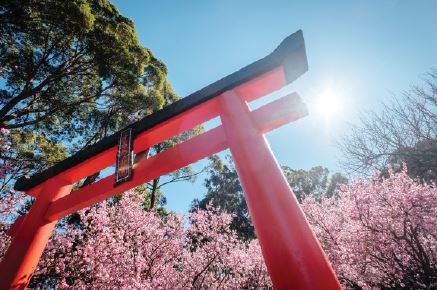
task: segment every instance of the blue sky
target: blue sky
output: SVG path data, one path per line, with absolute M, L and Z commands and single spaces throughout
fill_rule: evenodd
M 432 0 L 400 1 L 391 0 L 377 1 L 318 1 L 200 0 L 185 1 L 175 0 L 149 1 L 119 0 L 113 2 L 122 14 L 133 20 L 141 43 L 152 50 L 168 67 L 170 81 L 178 95 L 185 96 L 213 82 L 270 53 L 285 37 L 299 29 L 304 32 L 310 71 L 282 91 L 287 92 L 297 91 L 309 107 L 310 115 L 304 119 L 287 125 L 267 135 L 268 140 L 280 164 L 306 169 L 320 164 L 334 171 L 342 171 L 339 162 L 341 155 L 334 144 L 352 123 L 357 123 L 360 112 L 378 109 L 380 102 L 394 94 L 399 94 L 411 85 L 418 84 L 426 72 L 437 67 L 437 1 Z M 170 210 L 186 212 L 193 198 L 202 196 L 205 192 L 201 176 L 196 183 L 174 184 L 164 188 Z M 328 117 L 321 112 L 318 100 L 329 95 L 340 104 L 335 114 Z M 255 104 L 259 105 L 280 96 L 275 94 Z M 200 162 L 193 167 L 199 170 L 205 163 Z

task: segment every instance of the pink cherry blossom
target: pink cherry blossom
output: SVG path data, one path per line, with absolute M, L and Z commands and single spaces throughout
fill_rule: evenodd
M 145 210 L 142 205 L 143 197 L 134 191 L 128 191 L 119 199 L 109 200 L 79 212 L 80 223 L 73 225 L 62 223 L 51 238 L 36 270 L 30 286 L 39 289 L 55 288 L 60 289 L 172 289 L 270 289 L 272 285 L 257 240 L 242 242 L 230 227 L 232 216 L 210 206 L 192 213 L 186 218 L 170 214 L 164 217 Z M 312 227 L 345 289 L 437 289 L 437 189 L 434 184 L 428 185 L 419 183 L 409 177 L 406 171 L 394 173 L 389 169 L 389 178 L 382 179 L 377 171 L 371 179 L 358 179 L 350 185 L 342 187 L 338 197 L 323 198 L 320 202 L 310 197 L 305 199 L 302 206 Z M 0 260 L 7 249 L 11 239 L 6 232 L 28 199 L 24 194 L 5 189 L 0 195 Z M 0 174 L 8 174 L 11 164 L 3 163 L 0 168 Z M 7 132 L 1 132 L 0 141 L 7 140 Z
M 334 269 L 346 288 L 356 289 L 360 287 L 364 289 L 435 289 L 437 285 L 437 190 L 435 185 L 423 185 L 410 178 L 405 170 L 396 174 L 389 170 L 390 177 L 382 179 L 377 171 L 370 180 L 360 179 L 351 184 L 342 188 L 339 197 L 325 198 L 320 204 L 313 198 L 307 198 L 303 204 L 303 208 Z
M 206 210 L 200 210 L 190 214 L 188 227 L 182 217 L 171 214 L 163 219 L 151 212 L 144 211 L 141 205 L 141 197 L 135 192 L 126 192 L 118 202 L 106 201 L 94 207 L 80 211 L 82 224 L 78 227 L 67 225 L 55 233 L 45 251 L 33 278 L 32 286 L 44 288 L 55 286 L 60 289 L 87 289 L 91 286 L 97 289 L 208 289 L 212 288 L 229 289 L 254 289 L 272 287 L 257 241 L 246 243 L 238 240 L 236 233 L 230 227 L 232 216 L 210 207 Z

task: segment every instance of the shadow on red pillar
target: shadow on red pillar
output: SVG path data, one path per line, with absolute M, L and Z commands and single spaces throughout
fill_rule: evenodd
M 28 284 L 41 256 L 44 249 L 52 233 L 57 221 L 47 222 L 44 218 L 47 209 L 51 202 L 70 193 L 71 189 L 71 185 L 53 178 L 47 181 L 41 192 L 20 226 L 0 264 L 0 289 L 25 289 Z
M 274 157 L 264 136 L 257 130 L 251 117 L 249 108 L 244 100 L 233 91 L 228 91 L 221 96 L 219 100 L 222 122 L 228 142 L 244 192 L 249 211 L 261 246 L 263 255 L 275 289 L 329 290 L 334 289 L 342 289 L 324 253 L 305 218 L 291 189 Z

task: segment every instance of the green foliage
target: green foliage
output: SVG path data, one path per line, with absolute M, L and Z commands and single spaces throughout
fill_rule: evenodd
M 12 139 L 15 145 L 14 150 L 15 152 L 19 152 L 19 155 L 26 158 L 26 159 L 21 160 L 24 164 L 27 159 L 35 161 L 31 164 L 27 164 L 27 168 L 32 169 L 41 169 L 41 164 L 53 164 L 58 160 L 66 158 L 67 154 L 66 148 L 61 144 L 54 142 L 49 139 L 43 134 L 39 134 L 33 131 L 22 130 L 18 131 L 19 130 L 11 132 Z
M 325 193 L 326 197 L 338 196 L 338 185 L 343 184 L 348 184 L 349 181 L 347 177 L 338 172 L 335 173 L 330 176 L 330 180 Z
M 84 147 L 97 141 L 134 121 L 175 101 L 177 97 L 166 80 L 167 69 L 164 64 L 155 58 L 150 50 L 140 45 L 132 21 L 120 14 L 114 6 L 105 0 L 76 0 L 70 1 L 40 0 L 36 1 L 0 0 L 0 127 L 10 129 L 15 137 L 14 152 L 7 157 L 21 164 L 19 171 L 25 168 L 36 169 L 49 166 Z M 36 162 L 40 166 L 32 167 Z
M 207 192 L 204 198 L 200 200 L 195 200 L 192 205 L 192 210 L 199 208 L 205 208 L 210 203 L 214 206 L 235 215 L 231 227 L 236 230 L 240 238 L 245 240 L 255 238 L 255 234 L 238 176 L 229 155 L 226 164 L 217 156 L 213 156 L 208 171 L 209 176 L 205 180 L 205 185 Z M 305 197 L 310 195 L 319 200 L 325 195 L 329 197 L 333 196 L 337 190 L 337 184 L 343 183 L 344 185 L 349 180 L 340 173 L 335 173 L 330 177 L 328 169 L 321 166 L 314 167 L 309 170 L 294 170 L 287 166 L 282 166 L 283 172 L 299 202 L 302 202 Z
M 287 166 L 282 166 L 283 171 L 295 195 L 299 202 L 302 202 L 305 197 L 309 195 L 313 196 L 319 201 L 323 195 L 331 197 L 335 192 L 339 183 L 347 183 L 347 178 L 337 172 L 329 178 L 329 171 L 326 167 L 318 166 L 314 167 L 309 170 L 298 169 L 300 170 L 294 170 Z
M 144 200 L 142 205 L 144 210 L 148 211 L 153 210 L 159 217 L 164 218 L 168 215 L 167 209 L 165 207 L 167 201 L 163 194 L 163 192 L 158 189 L 154 194 L 156 194 L 155 198 L 157 199 L 156 205 L 152 206 L 151 203 L 151 197 L 152 191 L 148 190 L 146 185 L 143 185 L 136 188 L 135 187 L 135 191 L 144 197 L 143 201 Z
M 231 228 L 237 231 L 240 238 L 246 240 L 253 239 L 255 238 L 255 234 L 243 193 L 237 174 L 229 155 L 228 158 L 228 164 L 223 163 L 221 159 L 217 156 L 212 156 L 210 159 L 211 164 L 208 170 L 209 177 L 205 179 L 205 186 L 207 189 L 207 193 L 203 199 L 193 201 L 192 210 L 199 208 L 205 209 L 210 202 L 215 207 L 235 215 L 231 224 Z

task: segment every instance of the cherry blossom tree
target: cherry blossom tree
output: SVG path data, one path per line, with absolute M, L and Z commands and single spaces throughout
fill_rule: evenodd
M 13 166 L 8 159 L 4 158 L 0 158 L 0 192 L 4 191 L 5 188 L 6 190 L 6 184 L 8 183 L 8 179 L 10 178 L 11 173 L 16 173 L 12 171 L 14 170 Z M 7 154 L 11 146 L 12 142 L 9 130 L 4 128 L 0 128 L 0 157 L 2 157 Z M 0 79 L 1 77 L 1 69 L 0 71 Z
M 238 239 L 236 231 L 229 229 L 233 219 L 232 214 L 221 213 L 210 205 L 204 210 L 200 209 L 192 213 L 190 217 L 191 225 L 187 230 L 188 242 L 188 247 L 185 253 L 185 269 L 188 279 L 183 288 L 206 289 L 259 289 L 270 287 L 271 283 L 263 260 L 258 242 L 254 241 L 247 243 L 242 242 Z
M 214 288 L 227 289 L 231 288 L 260 289 L 271 288 L 271 282 L 257 241 L 246 243 L 239 240 L 235 232 L 229 228 L 233 217 L 229 214 L 222 213 L 210 206 L 205 210 L 199 210 L 191 214 L 187 224 L 184 218 L 171 214 L 163 218 L 149 211 L 145 211 L 142 206 L 143 198 L 133 191 L 125 193 L 120 199 L 106 201 L 94 207 L 80 211 L 81 222 L 79 226 L 66 224 L 56 232 L 50 241 L 31 282 L 30 286 L 36 288 L 87 289 L 91 286 L 100 289 L 207 289 Z
M 1 260 L 11 240 L 9 235 L 7 233 L 11 225 L 16 219 L 19 215 L 19 211 L 25 206 L 26 202 L 26 197 L 21 193 L 7 190 L 0 192 L 0 260 Z
M 324 198 L 321 203 L 310 197 L 304 201 L 303 208 L 333 267 L 346 289 L 437 289 L 437 189 L 434 184 L 428 185 L 418 183 L 407 175 L 406 169 L 398 174 L 389 169 L 389 177 L 381 180 L 381 176 L 377 171 L 370 180 L 360 179 L 347 186 L 342 186 L 339 197 Z
M 139 191 L 129 191 L 120 196 L 79 212 L 80 222 L 72 224 L 62 221 L 50 241 L 41 259 L 30 286 L 34 288 L 79 289 L 97 288 L 103 289 L 268 289 L 272 286 L 257 239 L 247 242 L 239 240 L 235 230 L 231 229 L 232 215 L 220 211 L 210 205 L 192 212 L 188 218 L 173 214 L 161 215 L 143 209 L 144 198 Z M 316 199 L 310 196 L 304 200 L 302 206 L 339 278 L 346 289 L 435 289 L 437 285 L 437 191 L 435 184 L 423 184 L 408 177 L 406 169 L 396 174 L 390 168 L 385 179 L 378 171 L 369 179 L 359 179 L 349 185 L 342 185 L 338 194 L 329 198 Z M 25 195 L 5 188 L 0 193 L 0 260 L 10 242 L 7 231 L 28 199 Z M 2 130 L 1 150 L 7 150 L 7 131 Z M 9 168 L 4 166 L 0 168 L 2 174 L 7 175 Z
M 10 238 L 7 234 L 7 231 L 12 223 L 18 216 L 20 211 L 25 205 L 27 200 L 23 193 L 13 191 L 9 186 L 5 186 L 5 182 L 0 182 L 1 186 L 0 187 L 0 259 L 1 259 L 10 242 Z M 0 180 L 7 180 L 15 173 L 13 165 L 9 163 L 9 161 L 0 158 Z M 0 157 L 10 149 L 11 142 L 8 129 L 0 128 Z M 1 67 L 0 72 L 1 74 Z
M 114 198 L 79 212 L 79 223 L 68 223 L 66 219 L 61 222 L 51 239 L 41 259 L 30 284 L 32 288 L 87 289 L 91 286 L 100 289 L 184 289 L 239 288 L 251 289 L 260 288 L 271 288 L 271 282 L 261 254 L 260 246 L 257 241 L 245 242 L 239 240 L 235 231 L 230 229 L 232 215 L 219 211 L 211 206 L 191 213 L 188 219 L 171 214 L 162 216 L 152 211 L 144 210 L 144 198 L 139 191 L 128 191 L 120 197 Z M 28 201 L 28 197 L 9 188 L 2 188 L 0 198 L 0 260 L 4 254 L 11 240 L 7 233 L 10 227 Z M 1 130 L 1 150 L 5 153 L 8 149 L 8 130 Z M 9 174 L 10 168 L 2 164 L 0 172 L 4 178 Z

